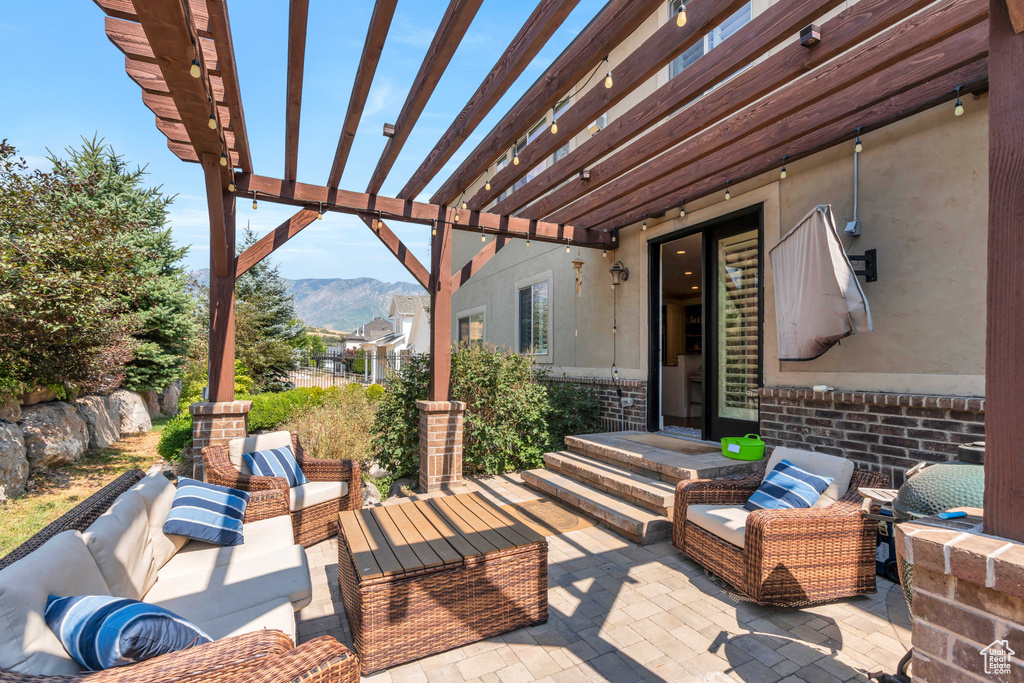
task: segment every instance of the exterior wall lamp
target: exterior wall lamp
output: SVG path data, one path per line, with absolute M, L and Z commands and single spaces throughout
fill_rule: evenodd
M 612 287 L 617 287 L 624 282 L 628 280 L 629 274 L 628 268 L 620 261 L 616 261 L 613 266 L 609 271 L 612 277 Z

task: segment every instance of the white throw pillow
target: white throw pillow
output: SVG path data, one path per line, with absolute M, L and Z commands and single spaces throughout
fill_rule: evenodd
M 145 477 L 131 489 L 141 495 L 145 504 L 148 517 L 150 534 L 155 562 L 158 569 L 164 566 L 184 545 L 189 540 L 183 536 L 163 534 L 162 528 L 170 510 L 176 488 L 162 473 L 155 473 Z
M 109 510 L 99 517 L 83 534 L 86 545 L 113 596 L 141 600 L 157 580 L 157 568 L 149 528 L 149 520 L 143 499 L 138 491 L 129 490 L 117 498 Z
M 253 453 L 260 450 L 283 447 L 292 445 L 291 434 L 287 431 L 274 432 L 230 440 L 228 446 L 230 463 L 242 474 L 247 475 L 252 474 L 250 469 L 241 456 L 245 453 Z
M 836 502 L 848 492 L 854 470 L 854 462 L 846 458 L 810 451 L 779 446 L 775 448 L 770 457 L 765 472 L 766 477 L 783 458 L 812 474 L 833 478 L 832 483 L 823 492 L 821 496 L 811 507 L 816 508 L 824 507 Z

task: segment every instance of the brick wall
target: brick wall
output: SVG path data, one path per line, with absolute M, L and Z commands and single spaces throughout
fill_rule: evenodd
M 191 404 L 189 409 L 193 419 L 193 445 L 190 451 L 193 461 L 193 476 L 201 480 L 204 474 L 202 448 L 213 445 L 226 445 L 233 438 L 243 438 L 248 435 L 247 424 L 247 415 L 252 405 L 252 401 L 234 401 L 232 402 L 203 402 Z
M 419 455 L 420 459 L 419 484 L 419 492 L 432 492 L 462 480 L 463 454 L 463 423 L 466 404 L 458 401 L 446 402 L 417 401 L 417 407 L 420 413 L 419 436 Z
M 599 416 L 601 420 L 602 429 L 606 431 L 635 430 L 645 431 L 647 427 L 647 380 L 614 380 L 606 378 L 586 378 L 566 376 L 546 378 L 551 382 L 563 382 L 592 387 L 597 390 L 599 403 Z M 633 406 L 622 407 L 617 389 L 621 389 L 623 399 L 633 399 Z
M 955 459 L 958 444 L 984 440 L 984 398 L 973 398 L 851 392 L 816 392 L 800 389 L 766 388 L 760 390 L 760 435 L 770 447 L 781 445 L 844 456 L 855 460 L 860 467 L 885 474 L 896 488 L 903 483 L 905 471 L 921 461 L 937 462 Z

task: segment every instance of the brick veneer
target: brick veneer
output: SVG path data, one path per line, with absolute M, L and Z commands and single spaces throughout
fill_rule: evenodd
M 913 676 L 915 683 L 1017 681 L 1024 679 L 1024 545 L 1001 538 L 983 535 L 980 509 L 964 509 L 972 514 L 966 518 L 944 522 L 934 518 L 896 525 L 896 540 L 899 549 L 913 566 Z M 1008 675 L 992 675 L 985 672 L 985 659 L 979 651 L 1002 639 L 1014 653 Z
M 903 483 L 906 470 L 921 461 L 937 462 L 955 459 L 958 444 L 982 440 L 984 436 L 984 398 L 830 391 L 824 392 L 785 388 L 764 388 L 757 392 L 760 398 L 760 434 L 769 446 L 781 445 L 818 451 L 850 458 L 866 469 L 883 472 L 897 488 Z
M 247 415 L 252 406 L 252 401 L 233 401 L 231 402 L 198 402 L 190 405 L 189 410 L 193 418 L 193 445 L 190 451 L 193 465 L 193 476 L 202 480 L 203 474 L 202 448 L 212 445 L 225 445 L 232 439 L 248 436 Z
M 440 402 L 418 401 L 417 406 L 420 412 L 419 440 L 420 462 L 420 475 L 419 489 L 421 493 L 435 491 L 462 480 L 463 448 L 463 421 L 466 404 L 462 402 Z
M 549 377 L 544 381 L 553 382 L 570 383 L 593 387 L 597 390 L 599 405 L 599 414 L 602 429 L 606 431 L 635 430 L 645 431 L 647 427 L 647 380 L 615 380 L 604 378 L 563 377 Z M 632 398 L 634 402 L 633 406 L 623 407 L 618 394 L 618 388 L 622 393 L 622 398 Z

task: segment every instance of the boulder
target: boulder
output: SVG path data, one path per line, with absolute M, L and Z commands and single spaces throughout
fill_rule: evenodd
M 72 405 L 61 402 L 50 402 L 23 408 L 20 425 L 26 448 L 28 463 L 32 469 L 64 465 L 76 462 L 88 448 L 89 434 L 87 425 Z
M 180 379 L 174 381 L 158 394 L 161 414 L 169 416 L 177 415 L 179 411 L 178 405 L 183 389 L 182 381 Z
M 145 402 L 139 394 L 128 390 L 120 389 L 111 394 L 109 398 L 111 407 L 119 416 L 119 432 L 121 436 L 151 432 L 152 426 L 150 414 Z
M 86 422 L 89 434 L 89 449 L 102 449 L 108 447 L 120 439 L 120 415 L 111 406 L 109 397 L 97 395 L 88 395 L 76 400 L 77 409 L 80 417 Z
M 382 504 L 382 498 L 380 493 L 375 484 L 364 480 L 362 488 L 362 507 L 365 508 Z
M 0 421 L 12 423 L 17 423 L 21 418 L 21 405 L 17 399 L 10 397 L 0 398 Z
M 413 494 L 418 483 L 414 478 L 401 478 L 393 481 L 389 490 L 388 497 L 390 498 L 394 496 L 408 496 Z
M 371 461 L 368 466 L 366 473 L 375 480 L 389 475 L 389 472 L 383 468 L 375 461 Z
M 43 387 L 38 387 L 33 391 L 20 394 L 17 398 L 22 406 L 29 406 L 44 402 L 50 402 L 56 400 L 56 395 L 51 389 Z
M 0 422 L 0 503 L 10 497 L 18 496 L 24 491 L 30 470 L 26 452 L 26 448 L 21 429 L 18 425 L 6 422 Z
M 151 419 L 160 415 L 160 406 L 158 396 L 156 392 L 151 390 L 145 390 L 138 393 L 144 402 Z

